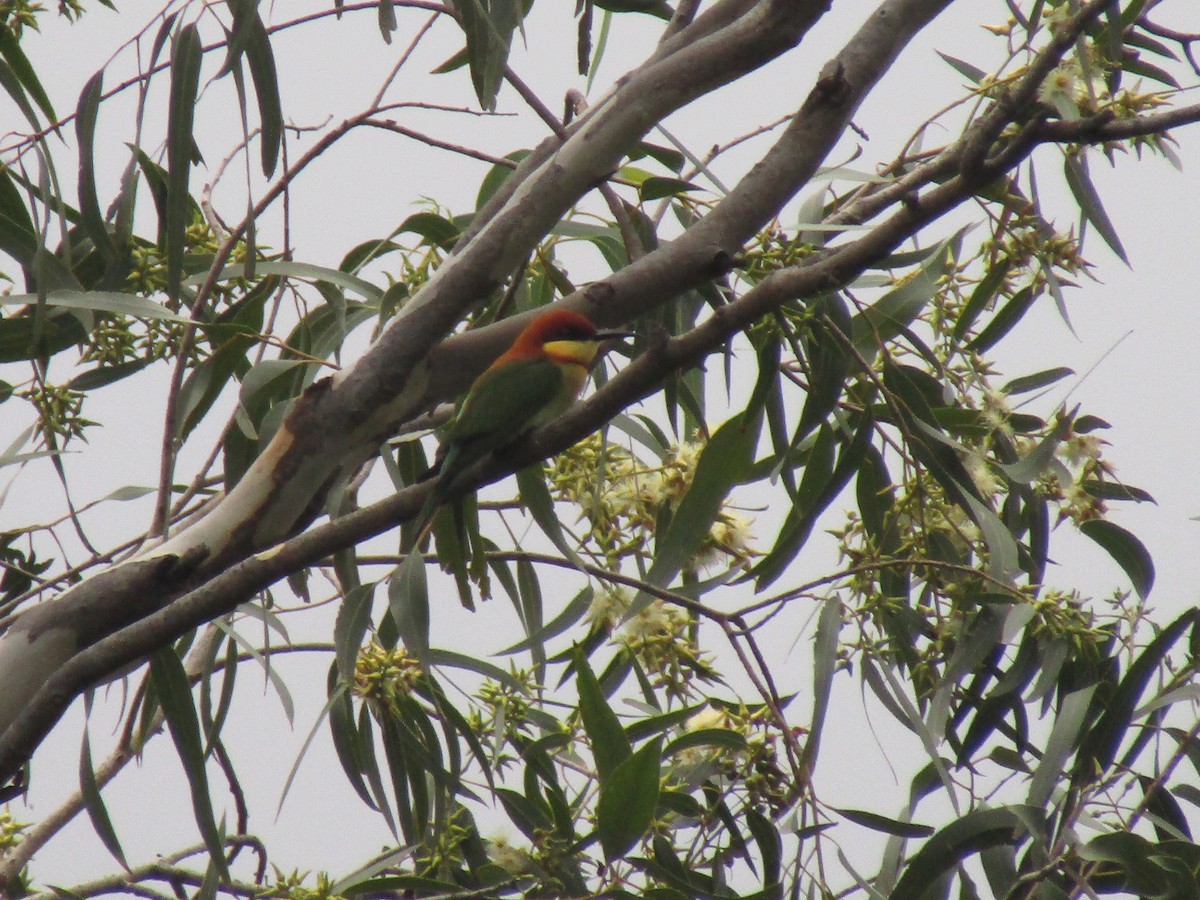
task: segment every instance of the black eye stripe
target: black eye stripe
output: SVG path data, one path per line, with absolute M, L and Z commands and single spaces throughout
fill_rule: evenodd
M 594 332 L 579 326 L 569 325 L 565 325 L 553 330 L 547 337 L 547 341 L 566 340 L 587 340 L 594 337 Z

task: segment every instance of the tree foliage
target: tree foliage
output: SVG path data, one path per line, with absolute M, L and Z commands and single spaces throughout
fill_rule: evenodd
M 1172 4 L 1150 0 L 1011 0 L 986 4 L 986 52 L 927 61 L 962 85 L 957 100 L 923 120 L 915 102 L 910 138 L 882 152 L 854 116 L 906 49 L 954 0 L 883 0 L 817 65 L 810 36 L 833 13 L 808 0 L 579 0 L 573 15 L 581 85 L 596 78 L 614 29 L 638 27 L 658 43 L 603 96 L 571 91 L 564 119 L 516 72 L 515 46 L 539 40 L 531 2 L 386 0 L 293 14 L 248 0 L 169 6 L 78 88 L 74 112 L 57 108 L 23 46 L 50 14 L 22 0 L 0 7 L 0 84 L 26 124 L 0 147 L 0 248 L 10 285 L 0 320 L 1 403 L 31 423 L 0 457 L 21 478 L 57 485 L 68 513 L 52 523 L 33 509 L 1 537 L 0 772 L 10 800 L 36 782 L 46 736 L 72 703 L 109 707 L 97 685 L 127 679 L 120 729 L 98 757 L 96 729 L 83 728 L 78 790 L 36 825 L 0 819 L 0 875 L 9 896 L 59 885 L 35 855 L 83 813 L 115 860 L 114 875 L 68 887 L 75 897 L 123 891 L 243 896 L 949 897 L 1200 896 L 1200 854 L 1188 809 L 1200 803 L 1194 610 L 1162 622 L 1147 607 L 1155 572 L 1148 549 L 1109 512 L 1151 497 L 1118 478 L 1097 412 L 1060 403 L 1066 367 L 1004 376 L 992 361 L 1038 303 L 1066 309 L 1090 276 L 1084 243 L 1126 256 L 1092 169 L 1173 154 L 1200 115 L 1179 90 L 1199 77 L 1190 34 L 1161 25 Z M 454 400 L 538 309 L 561 303 L 637 333 L 607 356 L 587 402 L 472 467 L 463 485 L 499 487 L 458 497 L 421 548 L 411 525 L 431 487 L 421 476 Z M 227 744 L 251 670 L 264 670 L 289 718 L 294 704 L 282 653 L 323 674 L 327 693 L 282 793 L 314 747 L 329 746 L 365 817 L 385 821 L 392 845 L 333 874 L 289 874 L 287 848 L 263 844 Z M 351 135 L 429 146 L 479 185 L 470 209 L 392 195 L 387 171 L 337 188 L 406 212 L 396 226 L 361 241 L 326 221 L 319 248 L 292 244 L 292 197 L 321 196 L 333 152 L 368 153 Z M 372 102 L 311 128 L 290 116 L 288 36 L 326 34 L 377 13 L 380 39 L 362 53 L 407 46 Z M 127 856 L 104 790 L 163 731 L 182 762 L 200 843 L 144 861 Z M 160 448 L 155 475 L 86 503 L 87 436 L 98 395 L 124 390 L 165 396 L 164 422 L 104 421 Z M 813 68 L 787 117 L 740 136 L 714 121 L 703 153 L 660 126 L 669 115 L 767 67 L 793 85 L 800 56 Z M 869 715 L 916 749 L 888 756 L 905 790 L 840 806 L 822 788 L 865 739 L 837 696 L 852 683 L 868 698 Z M 398 121 L 416 107 L 457 117 L 510 112 L 541 122 L 546 139 L 518 150 Z M 1051 561 L 1076 532 L 1115 560 L 1133 590 L 1088 597 Z M 470 110 L 408 93 L 398 76 L 418 49 L 448 46 L 437 77 L 474 97 Z M 484 599 L 511 603 L 509 639 L 446 632 L 438 622 Z M 65 1 L 58 11 L 86 30 L 99 12 Z M 1037 189 L 1052 171 L 1066 200 L 1051 204 Z M 109 111 L 134 94 L 132 126 Z M 291 641 L 299 627 L 319 630 L 320 642 Z M 755 165 L 725 164 L 749 145 Z M 121 171 L 104 166 L 124 146 Z

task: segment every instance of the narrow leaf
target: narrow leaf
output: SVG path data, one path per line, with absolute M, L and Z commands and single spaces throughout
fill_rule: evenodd
M 651 825 L 658 802 L 660 777 L 661 741 L 656 739 L 648 743 L 614 769 L 606 782 L 602 782 L 597 807 L 597 832 L 607 859 L 614 860 L 621 858 L 645 835 Z
M 1008 382 L 1001 388 L 1001 392 L 1011 396 L 1036 390 L 1046 387 L 1074 374 L 1074 370 L 1067 367 L 1056 367 L 1033 374 L 1016 378 Z
M 419 550 L 413 549 L 394 572 L 389 580 L 388 593 L 390 611 L 398 632 L 407 649 L 416 655 L 424 666 L 427 660 L 430 647 L 429 633 L 430 629 L 430 610 L 424 562 Z
M 833 807 L 834 810 L 848 820 L 872 830 L 907 838 L 919 838 L 931 836 L 935 831 L 934 827 L 908 822 L 904 822 L 864 810 L 845 808 Z
M 103 68 L 90 78 L 83 88 L 76 111 L 75 125 L 79 158 L 78 188 L 81 219 L 85 230 L 102 257 L 107 261 L 115 260 L 116 254 L 101 213 L 97 194 L 95 172 L 94 139 L 99 106 L 103 91 Z
M 176 36 L 172 47 L 167 146 L 168 168 L 168 185 L 165 224 L 168 295 L 178 299 L 182 274 L 187 229 L 190 223 L 191 199 L 188 190 L 192 160 L 194 111 L 197 97 L 203 48 L 194 22 L 183 27 Z
M 744 412 L 732 418 L 719 428 L 702 451 L 691 486 L 680 503 L 665 534 L 659 541 L 655 558 L 644 580 L 659 587 L 668 585 L 696 555 L 707 536 L 730 490 L 743 479 L 751 467 L 760 429 L 761 415 L 748 416 Z M 639 592 L 632 602 L 629 615 L 635 615 L 652 600 L 646 592 Z
M 65 309 L 105 312 L 152 320 L 187 323 L 192 321 L 187 316 L 176 313 L 161 304 L 142 296 L 111 291 L 77 291 L 61 289 L 48 292 L 44 299 L 48 306 Z M 38 302 L 37 294 L 20 294 L 0 297 L 0 306 L 32 304 Z
M 1106 704 L 1100 716 L 1081 744 L 1072 774 L 1072 784 L 1076 786 L 1089 783 L 1111 766 L 1122 739 L 1131 726 L 1139 700 L 1146 688 L 1157 675 L 1160 667 L 1167 654 L 1186 629 L 1195 626 L 1200 615 L 1196 610 L 1188 610 L 1160 632 L 1131 665 Z
M 1064 170 L 1067 183 L 1080 207 L 1081 213 L 1094 227 L 1115 255 L 1129 266 L 1129 261 L 1114 227 L 1091 180 L 1087 170 L 1086 161 L 1082 152 L 1066 156 Z
M 579 697 L 579 709 L 585 730 L 591 744 L 599 779 L 602 787 L 616 768 L 631 757 L 632 749 L 629 740 L 616 715 L 610 707 L 598 682 L 582 653 L 576 653 L 575 666 Z
M 985 848 L 1007 843 L 1013 839 L 1015 834 L 1026 831 L 1020 817 L 1010 808 L 980 809 L 968 813 L 934 835 L 907 862 L 904 872 L 889 896 L 889 900 L 920 900 L 942 875 Z
M 167 646 L 150 657 L 150 674 L 159 701 L 188 779 L 196 821 L 212 862 L 227 883 L 230 879 L 224 855 L 224 842 L 214 816 L 205 769 L 201 730 L 187 675 L 179 657 L 173 648 Z
M 272 176 L 278 161 L 282 144 L 283 126 L 283 115 L 276 66 L 268 35 L 260 17 L 256 14 L 250 25 L 246 54 L 258 104 L 261 129 L 261 158 L 263 173 L 268 179 Z
M 1060 782 L 1069 756 L 1082 740 L 1087 714 L 1097 685 L 1093 684 L 1068 694 L 1062 700 L 1038 767 L 1030 783 L 1026 803 L 1041 809 L 1049 802 L 1055 788 Z
M 538 463 L 524 468 L 516 473 L 521 500 L 543 532 L 566 558 L 582 570 L 584 566 L 583 561 L 567 540 L 560 523 L 554 512 L 553 500 L 547 487 L 541 464 Z
M 1130 579 L 1135 590 L 1142 599 L 1146 598 L 1153 586 L 1155 578 L 1155 569 L 1152 558 L 1143 543 L 1132 533 L 1110 521 L 1099 519 L 1084 521 L 1080 526 L 1080 531 L 1102 547 L 1122 569 Z
M 0 29 L 0 53 L 9 66 L 13 75 L 46 116 L 49 122 L 58 123 L 58 117 L 48 96 L 37 77 L 35 69 L 21 49 L 18 40 L 9 27 Z M 58 132 L 58 126 L 54 125 L 54 131 Z
M 965 77 L 973 84 L 978 84 L 986 77 L 986 73 L 981 69 L 963 60 L 937 50 L 938 55 L 954 69 Z
M 339 678 L 348 685 L 353 685 L 358 657 L 366 631 L 369 625 L 375 582 L 363 585 L 357 585 L 347 592 L 338 610 L 334 625 L 334 646 Z
M 96 833 L 105 847 L 125 871 L 129 870 L 125 855 L 115 831 L 100 792 L 92 762 L 89 736 L 85 726 L 79 764 L 80 790 L 86 811 Z
M 825 600 L 818 622 L 814 639 L 813 712 L 808 736 L 803 753 L 803 765 L 806 770 L 811 771 L 816 761 L 825 716 L 828 710 L 833 678 L 838 662 L 839 635 L 842 623 L 842 608 L 840 598 L 835 594 Z
M 542 643 L 564 632 L 581 619 L 589 611 L 595 595 L 594 589 L 590 585 L 578 593 L 556 617 L 535 633 L 500 651 L 499 655 L 509 655 L 527 650 L 536 643 Z

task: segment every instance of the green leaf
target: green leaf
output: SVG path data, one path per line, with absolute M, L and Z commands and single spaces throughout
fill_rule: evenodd
M 1145 898 L 1160 898 L 1178 900 L 1195 896 L 1195 847 L 1181 842 L 1167 842 L 1157 845 L 1141 836 L 1127 831 L 1116 831 L 1098 836 L 1078 849 L 1080 858 L 1090 862 L 1111 864 L 1102 868 L 1110 871 L 1114 866 L 1121 875 L 1115 886 L 1126 896 L 1132 895 Z M 1165 844 L 1186 845 L 1191 851 L 1192 859 L 1182 867 L 1183 872 L 1175 873 L 1163 865 L 1170 856 L 1162 851 Z M 1189 880 L 1192 891 L 1185 889 Z
M 686 162 L 686 158 L 683 153 L 673 148 L 642 141 L 638 143 L 628 157 L 631 162 L 648 156 L 661 164 L 666 168 L 677 173 L 681 172 Z
M 497 788 L 494 794 L 504 807 L 506 813 L 514 825 L 532 840 L 538 832 L 549 832 L 553 824 L 550 819 L 548 812 L 525 796 L 511 789 Z
M 1095 228 L 1105 242 L 1118 258 L 1129 265 L 1127 256 L 1114 227 L 1091 180 L 1087 170 L 1085 151 L 1081 151 L 1066 156 L 1064 169 L 1067 183 L 1079 206 L 1082 214 Z
M 211 690 L 215 664 L 215 651 L 202 676 L 202 688 L 200 712 L 205 741 L 204 754 L 207 759 L 212 755 L 232 704 L 238 666 L 238 645 L 236 639 L 230 638 L 226 640 L 226 651 L 221 681 L 221 687 L 216 709 L 211 709 Z M 293 720 L 290 710 L 288 716 L 289 725 Z
M 848 820 L 869 829 L 906 838 L 918 838 L 931 836 L 935 831 L 934 827 L 908 822 L 903 822 L 868 811 L 848 808 L 830 807 L 836 812 Z
M 394 0 L 379 0 L 377 12 L 378 25 L 384 42 L 390 45 L 392 32 L 397 29 L 397 20 L 395 12 Z
M 335 688 L 334 692 L 328 699 L 316 718 L 303 743 L 285 779 L 277 806 L 276 817 L 278 819 L 299 768 L 322 724 L 333 709 L 349 691 L 349 685 L 341 681 Z M 372 805 L 356 767 L 354 773 L 355 788 L 368 804 Z M 335 739 L 335 748 L 340 743 Z M 345 769 L 345 760 L 342 765 Z
M 524 468 L 516 473 L 517 481 L 521 500 L 543 532 L 566 558 L 583 571 L 585 567 L 583 561 L 567 539 L 555 514 L 553 501 L 548 488 L 542 466 L 540 462 Z
M 1158 676 L 1161 664 L 1172 647 L 1188 627 L 1195 627 L 1200 618 L 1200 612 L 1193 609 L 1185 612 L 1158 634 L 1132 664 L 1103 708 L 1103 712 L 1080 745 L 1072 775 L 1072 786 L 1088 784 L 1111 766 L 1121 742 L 1132 723 L 1139 699 L 1152 680 Z
M 1099 519 L 1084 521 L 1079 527 L 1082 533 L 1101 546 L 1128 576 L 1135 590 L 1142 599 L 1146 598 L 1153 586 L 1155 578 L 1155 569 L 1152 558 L 1143 543 L 1132 533 L 1110 521 Z
M 262 171 L 267 178 L 272 177 L 280 154 L 284 126 L 276 67 L 271 45 L 264 24 L 256 12 L 248 29 L 249 37 L 245 50 L 259 108 L 261 132 L 260 137 Z
M 248 354 L 264 321 L 264 304 L 278 285 L 277 279 L 266 278 L 232 307 L 222 312 L 214 322 L 200 327 L 216 350 L 189 372 L 183 384 L 179 405 L 180 437 L 184 440 L 207 414 L 232 378 L 244 378 L 250 368 Z M 236 482 L 239 472 L 226 471 L 226 488 Z M 297 342 L 289 339 L 289 346 L 297 346 Z
M 407 649 L 416 655 L 425 667 L 430 647 L 430 609 L 424 562 L 420 551 L 414 548 L 393 573 L 388 585 L 389 608 L 399 634 Z
M 751 416 L 748 411 L 733 417 L 718 429 L 701 452 L 692 483 L 679 505 L 666 532 L 658 542 L 654 560 L 645 578 L 649 584 L 660 587 L 668 585 L 696 555 L 704 542 L 732 487 L 742 481 L 751 467 L 761 425 L 761 411 Z M 648 593 L 640 590 L 632 602 L 628 615 L 635 615 L 653 600 Z
M 58 122 L 58 117 L 45 91 L 37 77 L 35 69 L 21 49 L 18 40 L 9 27 L 0 28 L 0 53 L 16 81 L 33 99 L 51 123 Z M 14 100 L 24 106 L 23 99 L 14 95 Z M 57 133 L 59 127 L 55 124 L 52 129 Z
M 644 203 L 668 197 L 703 190 L 699 186 L 689 181 L 681 179 L 656 176 L 651 176 L 642 181 L 638 188 L 639 200 Z
M 673 11 L 669 3 L 664 0 L 594 0 L 595 6 L 606 11 L 617 13 L 641 13 L 665 20 L 669 20 Z
M 555 618 L 535 633 L 500 651 L 499 655 L 508 655 L 525 651 L 538 643 L 542 643 L 564 632 L 579 621 L 589 611 L 595 595 L 594 589 L 589 585 L 579 592 Z
M 527 693 L 526 688 L 508 671 L 486 661 L 470 655 L 442 649 L 433 649 L 428 652 L 428 661 L 431 666 L 446 666 L 474 672 L 503 686 L 516 693 Z
M 963 60 L 939 51 L 935 51 L 942 59 L 954 69 L 966 78 L 973 84 L 978 84 L 988 75 L 983 70 Z
M 1010 331 L 1021 319 L 1039 295 L 1031 286 L 1027 286 L 1016 292 L 1008 302 L 996 312 L 989 323 L 983 328 L 979 334 L 966 345 L 966 349 L 981 353 L 987 351 Z
M 226 31 L 226 53 L 224 63 L 213 78 L 220 78 L 234 71 L 240 58 L 243 54 L 250 36 L 250 26 L 257 14 L 258 0 L 226 0 L 232 15 L 232 21 Z
M 0 251 L 6 253 L 23 266 L 31 265 L 40 243 L 39 237 L 35 229 L 24 199 L 14 183 L 10 171 L 6 168 L 0 167 Z
M 842 607 L 840 598 L 835 594 L 825 600 L 821 610 L 814 639 L 813 692 L 813 712 L 802 760 L 803 767 L 810 772 L 815 767 L 822 730 L 830 699 L 833 679 L 838 663 L 839 636 L 842 624 Z
M 23 89 L 17 76 L 6 62 L 0 59 L 0 84 L 23 114 L 34 132 L 40 132 L 41 124 L 36 112 L 30 103 Z M 8 32 L 6 27 L 2 32 Z
M 1001 392 L 1011 396 L 1036 390 L 1046 387 L 1074 374 L 1074 370 L 1067 367 L 1056 367 L 1033 374 L 1012 379 L 1001 388 Z
M 334 749 L 347 780 L 363 802 L 371 809 L 377 809 L 373 796 L 362 776 L 368 770 L 368 760 L 372 765 L 371 748 L 364 748 L 363 739 L 356 728 L 353 705 L 350 697 L 348 685 L 339 678 L 337 665 L 335 661 L 330 667 L 328 678 L 328 696 L 327 705 L 331 738 Z M 390 820 L 390 810 L 383 814 Z M 391 827 L 395 832 L 394 823 Z
M 763 885 L 769 888 L 779 884 L 783 848 L 780 830 L 776 824 L 752 806 L 747 804 L 744 813 L 747 825 L 758 845 L 763 869 Z M 782 890 L 769 892 L 765 891 L 759 895 L 763 900 L 783 897 Z
M 602 787 L 619 765 L 630 759 L 632 752 L 631 744 L 616 715 L 610 707 L 596 678 L 582 653 L 576 652 L 575 665 L 579 699 L 579 709 L 585 731 L 591 744 L 598 777 Z
M 357 585 L 347 592 L 338 610 L 333 630 L 334 646 L 339 678 L 348 685 L 354 685 L 357 660 L 371 617 L 371 611 L 375 582 Z
M 496 192 L 514 171 L 515 166 L 496 163 L 488 172 L 482 180 L 476 199 L 475 209 L 479 210 L 491 199 Z M 508 154 L 503 158 L 519 165 L 531 152 L 526 149 L 521 149 Z
M 306 263 L 281 261 L 258 261 L 255 267 L 258 275 L 275 275 L 312 281 L 318 283 L 324 282 L 357 293 L 368 301 L 377 302 L 383 297 L 383 291 L 369 282 L 343 271 Z M 227 267 L 220 272 L 218 278 L 222 281 L 241 278 L 245 272 L 240 264 Z M 208 273 L 205 272 L 187 279 L 186 284 L 200 284 L 208 278 Z
M 947 872 L 985 848 L 1008 843 L 1018 834 L 1026 831 L 1020 816 L 1011 808 L 973 810 L 932 836 L 907 862 L 904 872 L 889 896 L 887 900 L 922 900 L 931 886 Z
M 85 809 L 96 833 L 105 847 L 125 871 L 129 871 L 128 863 L 104 803 L 98 786 L 92 761 L 89 736 L 85 726 L 79 765 L 80 790 Z
M 1055 428 L 1022 458 L 1013 463 L 1005 464 L 995 464 L 1010 480 L 1019 484 L 1030 484 L 1044 473 L 1054 460 L 1057 449 L 1065 437 L 1070 433 L 1074 413 L 1060 416 Z
M 660 782 L 661 741 L 657 739 L 649 742 L 616 767 L 606 781 L 602 781 L 597 806 L 597 832 L 607 859 L 611 861 L 621 858 L 645 835 L 651 825 L 658 802 Z
M 171 60 L 171 76 L 167 136 L 168 182 L 165 222 L 165 234 L 167 265 L 167 291 L 172 299 L 178 298 L 182 274 L 186 240 L 186 230 L 190 224 L 191 203 L 188 189 L 192 160 L 194 115 L 203 50 L 195 23 L 181 29 L 174 39 Z
M 931 250 L 916 272 L 871 306 L 862 310 L 853 317 L 849 334 L 856 350 L 869 362 L 875 358 L 881 345 L 904 331 L 939 292 L 938 281 L 948 270 L 951 251 L 961 238 L 961 232 Z
M 427 244 L 445 249 L 451 249 L 461 235 L 461 228 L 453 222 L 441 216 L 428 212 L 422 212 L 411 215 L 400 225 L 395 234 L 410 233 L 419 235 Z
M 966 336 L 977 317 L 992 300 L 1003 285 L 1012 266 L 1012 261 L 1006 257 L 993 266 L 980 281 L 960 313 L 953 329 L 953 335 L 956 340 L 961 340 Z
M 76 391 L 90 391 L 124 379 L 150 366 L 155 360 L 142 358 L 110 365 L 102 364 L 85 371 L 71 379 L 67 386 Z
M 485 111 L 493 111 L 509 52 L 512 35 L 523 19 L 525 10 L 522 0 L 454 0 L 459 22 L 465 34 L 467 56 L 472 79 L 478 100 Z
M 142 296 L 111 291 L 78 291 L 58 289 L 48 292 L 45 298 L 46 305 L 57 308 L 76 310 L 87 310 L 125 315 L 137 318 L 183 323 L 188 323 L 192 321 L 188 316 L 175 313 L 163 305 Z M 38 302 L 37 294 L 21 294 L 0 297 L 0 306 L 33 304 Z
M 75 126 L 79 159 L 79 172 L 78 187 L 80 210 L 83 227 L 105 261 L 113 261 L 117 256 L 100 209 L 96 188 L 94 146 L 95 131 L 99 106 L 103 91 L 103 68 L 89 79 L 82 90 L 76 112 Z
M 661 754 L 665 758 L 695 747 L 717 747 L 737 752 L 746 750 L 748 745 L 746 738 L 738 732 L 719 727 L 717 728 L 705 728 L 689 731 L 668 743 Z
M 119 488 L 111 492 L 102 499 L 120 502 L 124 502 L 140 498 L 155 493 L 158 488 L 143 486 L 135 486 L 132 485 Z
M 756 580 L 756 589 L 761 590 L 779 578 L 788 568 L 808 539 L 820 515 L 836 498 L 864 461 L 874 430 L 874 422 L 869 416 L 863 416 L 852 439 L 843 443 L 835 465 L 832 461 L 834 430 L 826 425 L 818 432 L 817 440 L 809 456 L 793 507 L 789 512 L 772 549 L 748 574 Z
M 1096 683 L 1067 694 L 1061 701 L 1054 717 L 1054 724 L 1037 768 L 1030 783 L 1026 802 L 1033 807 L 1042 808 L 1049 802 L 1055 788 L 1059 785 L 1069 757 L 1082 739 L 1096 685 Z
M 1079 485 L 1092 496 L 1103 500 L 1143 502 L 1156 503 L 1152 495 L 1142 489 L 1128 485 L 1093 478 L 1083 480 Z
M 56 310 L 38 322 L 36 316 L 29 314 L 0 318 L 0 363 L 24 361 L 43 356 L 50 356 L 86 340 L 87 332 L 76 316 L 64 311 Z
M 230 878 L 224 855 L 224 842 L 215 820 L 206 775 L 201 730 L 187 675 L 179 656 L 172 647 L 165 647 L 150 657 L 150 673 L 157 697 L 187 776 L 196 821 L 213 865 L 217 867 L 223 879 L 228 882 Z

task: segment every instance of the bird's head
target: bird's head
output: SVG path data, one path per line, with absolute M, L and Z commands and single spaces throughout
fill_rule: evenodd
M 567 309 L 556 309 L 544 312 L 532 320 L 521 333 L 505 356 L 514 357 L 547 357 L 556 362 L 589 367 L 599 352 L 600 344 L 607 340 L 631 336 L 630 332 L 600 330 L 584 315 Z

